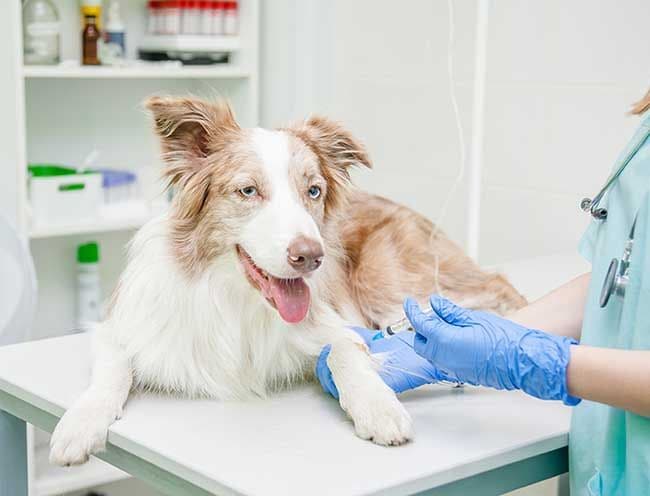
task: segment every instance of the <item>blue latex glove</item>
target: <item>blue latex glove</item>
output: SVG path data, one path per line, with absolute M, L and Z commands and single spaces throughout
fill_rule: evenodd
M 576 405 L 581 400 L 568 394 L 566 382 L 566 372 L 570 357 L 570 346 L 577 343 L 575 340 L 530 329 L 492 314 L 464 309 L 434 294 L 430 300 L 433 313 L 427 315 L 421 311 L 417 303 L 411 299 L 406 300 L 404 306 L 406 314 L 416 331 L 414 348 L 417 353 L 428 360 L 438 369 L 462 382 L 507 390 L 518 389 L 538 398 L 560 400 L 569 405 Z
M 384 354 L 382 364 L 378 372 L 380 376 L 389 387 L 398 393 L 431 383 L 446 379 L 431 363 L 416 354 L 413 348 L 414 332 L 399 333 L 389 338 L 384 338 L 381 332 L 357 327 L 351 328 L 363 338 L 371 354 Z M 328 345 L 322 349 L 316 367 L 316 374 L 325 392 L 330 394 L 338 399 L 339 394 L 326 361 L 332 346 Z

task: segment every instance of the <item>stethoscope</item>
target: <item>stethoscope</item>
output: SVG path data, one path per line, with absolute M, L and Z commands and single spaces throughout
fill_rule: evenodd
M 634 242 L 634 235 L 636 223 L 636 215 L 633 224 L 627 240 L 624 246 L 624 250 L 621 259 L 613 258 L 611 261 L 602 286 L 599 303 L 601 308 L 605 308 L 613 294 L 624 299 L 626 289 L 630 279 L 630 264 L 631 254 Z M 606 220 L 608 215 L 607 209 L 603 207 L 598 206 L 606 194 L 623 172 L 633 156 L 635 156 L 633 151 L 608 180 L 598 193 L 592 199 L 588 198 L 584 198 L 580 204 L 580 208 L 584 211 L 589 213 L 595 220 L 602 221 Z

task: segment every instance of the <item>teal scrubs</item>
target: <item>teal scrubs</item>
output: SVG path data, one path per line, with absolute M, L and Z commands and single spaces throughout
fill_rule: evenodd
M 608 218 L 604 221 L 592 220 L 580 244 L 580 253 L 592 263 L 592 275 L 582 329 L 581 344 L 609 348 L 650 350 L 650 195 L 650 113 L 644 119 L 635 135 L 615 164 L 615 171 L 623 161 L 631 159 L 627 167 L 600 205 L 608 208 Z M 584 400 L 574 409 L 570 434 L 570 472 L 572 496 L 623 495 L 650 495 L 650 419 L 606 405 Z M 599 296 L 610 261 L 614 257 L 621 258 L 632 224 L 638 212 L 638 216 L 630 265 L 630 280 L 624 300 L 613 295 L 605 309 L 599 308 Z M 601 373 L 608 374 L 605 367 Z

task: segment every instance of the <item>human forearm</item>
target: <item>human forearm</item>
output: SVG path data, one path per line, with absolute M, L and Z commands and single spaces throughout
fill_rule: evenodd
M 582 326 L 582 320 L 590 279 L 591 273 L 586 273 L 574 279 L 527 306 L 508 316 L 510 320 L 529 328 L 539 329 L 553 334 L 567 336 L 579 340 Z
M 571 356 L 567 371 L 567 386 L 571 395 L 588 400 L 603 403 L 635 413 L 643 416 L 650 417 L 650 351 L 642 350 L 626 350 L 592 347 L 581 345 L 571 346 Z

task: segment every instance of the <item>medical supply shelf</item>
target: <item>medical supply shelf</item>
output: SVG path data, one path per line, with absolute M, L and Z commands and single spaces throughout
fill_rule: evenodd
M 250 71 L 231 64 L 216 64 L 212 66 L 201 67 L 193 66 L 169 67 L 163 66 L 159 67 L 147 65 L 118 67 L 98 66 L 68 66 L 64 65 L 52 66 L 23 66 L 23 74 L 24 78 L 63 78 L 86 79 L 242 79 L 250 77 Z
M 98 241 L 102 249 L 103 293 L 108 296 L 123 268 L 125 245 L 134 231 L 159 212 L 158 206 L 150 203 L 152 213 L 125 211 L 123 215 L 89 221 L 71 219 L 68 224 L 40 225 L 31 222 L 27 183 L 27 163 L 52 162 L 78 167 L 91 150 L 99 150 L 98 166 L 137 171 L 144 198 L 151 202 L 154 176 L 144 174 L 144 168 L 163 168 L 150 124 L 141 102 L 151 94 L 196 95 L 211 98 L 222 96 L 230 100 L 241 123 L 246 126 L 259 125 L 259 44 L 260 0 L 239 0 L 239 35 L 209 38 L 186 36 L 177 40 L 179 50 L 211 44 L 210 50 L 229 52 L 228 61 L 207 66 L 141 63 L 128 63 L 123 66 L 81 66 L 70 60 L 79 60 L 82 45 L 79 30 L 79 1 L 53 0 L 57 8 L 62 28 L 61 64 L 50 66 L 23 65 L 22 52 L 23 41 L 21 3 L 16 1 L 0 2 L 0 26 L 4 42 L 0 47 L 0 60 L 6 61 L 0 74 L 0 108 L 4 109 L 0 127 L 3 152 L 0 158 L 0 212 L 30 240 L 39 282 L 39 307 L 32 336 L 38 338 L 68 333 L 74 326 L 76 283 L 75 247 L 79 242 Z M 97 459 L 84 466 L 63 469 L 49 465 L 46 435 L 28 426 L 29 478 L 30 496 L 48 496 L 103 484 L 129 476 Z M 126 41 L 128 58 L 135 59 L 138 48 L 156 43 L 169 44 L 170 40 L 145 35 L 147 0 L 119 0 L 127 26 Z
M 56 225 L 44 227 L 32 227 L 29 232 L 29 238 L 34 239 L 65 236 L 84 234 L 91 234 L 118 231 L 132 230 L 137 229 L 146 223 L 153 216 L 136 216 L 134 217 L 128 217 L 121 219 L 106 219 L 90 222 L 86 222 L 62 225 Z

